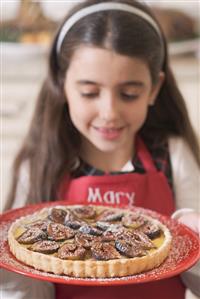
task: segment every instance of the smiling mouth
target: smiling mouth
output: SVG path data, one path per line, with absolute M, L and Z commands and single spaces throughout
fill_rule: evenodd
M 125 126 L 121 127 L 99 127 L 93 126 L 93 129 L 100 135 L 105 139 L 111 140 L 116 139 L 118 139 L 121 135 L 122 131 L 124 130 Z

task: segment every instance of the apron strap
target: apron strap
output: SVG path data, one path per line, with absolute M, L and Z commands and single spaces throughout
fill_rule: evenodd
M 148 150 L 142 139 L 138 136 L 137 135 L 136 142 L 136 146 L 137 154 L 143 165 L 147 173 L 148 172 L 157 172 L 157 170 L 155 166 L 152 158 L 151 155 Z

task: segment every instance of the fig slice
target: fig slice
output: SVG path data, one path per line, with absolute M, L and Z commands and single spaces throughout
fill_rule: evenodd
M 110 223 L 103 221 L 98 221 L 97 220 L 96 225 L 97 228 L 103 230 L 101 231 L 105 231 L 110 227 Z
M 144 233 L 140 232 L 133 232 L 133 236 L 134 240 L 133 238 L 134 243 L 141 245 L 139 246 L 145 249 L 151 249 L 156 248 L 156 247 L 148 237 Z
M 81 247 L 74 243 L 66 243 L 61 247 L 59 248 L 58 253 L 57 252 L 59 258 L 64 259 L 76 260 L 80 260 L 84 259 L 85 256 L 87 251 L 86 250 L 85 248 Z
M 79 228 L 79 232 L 84 233 L 82 234 L 87 234 L 91 235 L 98 236 L 102 235 L 102 231 L 90 225 L 84 224 L 86 225 L 84 225 Z
M 134 243 L 123 240 L 118 240 L 115 242 L 115 246 L 118 251 L 123 255 L 130 258 L 136 257 L 140 257 L 146 255 L 146 251 L 142 248 Z
M 49 210 L 51 211 L 50 212 L 48 216 L 49 219 L 54 222 L 63 224 L 64 223 L 67 212 L 63 209 L 59 208 L 53 208 Z
M 110 210 L 106 210 L 104 211 L 99 215 L 98 220 L 101 221 L 105 222 L 120 221 L 122 218 L 124 214 L 124 213 L 117 211 Z
M 51 254 L 56 252 L 59 248 L 60 247 L 59 244 L 54 241 L 46 240 L 41 240 L 43 241 L 39 241 L 33 244 L 29 249 L 32 249 L 30 250 L 46 254 Z
M 82 207 L 77 207 L 73 209 L 73 211 L 74 215 L 80 219 L 92 219 L 92 218 L 94 219 L 96 215 L 96 211 L 94 207 L 90 206 L 80 206 Z
M 119 259 L 121 257 L 119 253 L 112 244 L 104 242 L 95 242 L 91 248 L 92 256 L 94 258 L 97 260 L 104 260 Z
M 85 224 L 85 223 L 78 220 L 68 220 L 67 222 L 66 220 L 64 224 L 68 227 L 76 230 L 80 228 L 81 226 Z
M 77 234 L 75 237 L 75 243 L 79 246 L 83 247 L 87 249 L 91 248 L 94 242 L 95 242 L 100 239 L 99 238 L 99 237 L 87 234 Z
M 101 238 L 103 242 L 108 242 L 115 241 L 116 240 L 116 236 L 113 232 L 109 231 L 105 231 L 102 236 L 102 238 Z
M 140 247 L 144 249 L 152 249 L 157 247 L 151 242 L 151 241 L 144 233 L 137 231 L 127 231 L 129 230 L 123 232 L 125 233 L 122 234 L 117 234 L 117 240 L 122 240 L 128 243 L 130 243 L 136 246 Z
M 30 229 L 34 228 L 38 228 L 42 230 L 42 231 L 46 231 L 47 229 L 48 221 L 44 220 L 38 220 L 30 224 L 28 224 L 27 223 L 26 228 Z
M 144 233 L 146 235 L 151 239 L 154 239 L 160 236 L 161 234 L 161 230 L 157 224 L 148 222 L 138 230 Z
M 128 228 L 132 228 L 135 229 L 140 227 L 146 223 L 146 219 L 137 213 L 129 213 L 124 216 L 123 216 L 122 220 L 122 224 L 126 227 Z
M 75 233 L 72 229 L 63 225 L 59 223 L 56 223 L 52 222 L 48 224 L 47 230 L 48 238 L 52 240 L 59 241 L 66 240 L 74 237 Z
M 43 231 L 40 229 L 36 227 L 37 228 L 30 228 L 28 229 L 20 235 L 17 239 L 18 242 L 22 244 L 32 244 L 40 240 L 43 240 L 47 238 L 47 234 Z

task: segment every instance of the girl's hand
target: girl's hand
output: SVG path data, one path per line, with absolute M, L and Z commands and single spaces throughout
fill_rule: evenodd
M 179 216 L 181 217 L 177 220 L 179 221 L 187 226 L 193 230 L 197 233 L 200 234 L 200 214 L 199 214 L 195 212 L 190 212 L 192 213 L 186 213 L 185 215 Z
M 192 210 L 188 209 L 181 209 L 177 211 L 172 215 L 172 219 L 173 218 L 177 220 L 187 226 L 193 230 L 197 233 L 200 234 L 200 213 L 198 213 Z

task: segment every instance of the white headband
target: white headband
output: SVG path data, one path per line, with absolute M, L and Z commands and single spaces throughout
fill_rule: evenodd
M 59 53 L 64 39 L 66 35 L 73 25 L 82 18 L 88 15 L 101 11 L 116 10 L 128 12 L 136 15 L 139 16 L 148 22 L 156 31 L 160 37 L 162 39 L 160 30 L 158 26 L 151 16 L 137 8 L 133 7 L 130 5 L 122 3 L 107 2 L 105 3 L 101 3 L 92 5 L 88 7 L 82 9 L 77 12 L 68 19 L 64 24 L 62 28 L 58 37 L 57 44 L 56 48 L 57 54 Z

